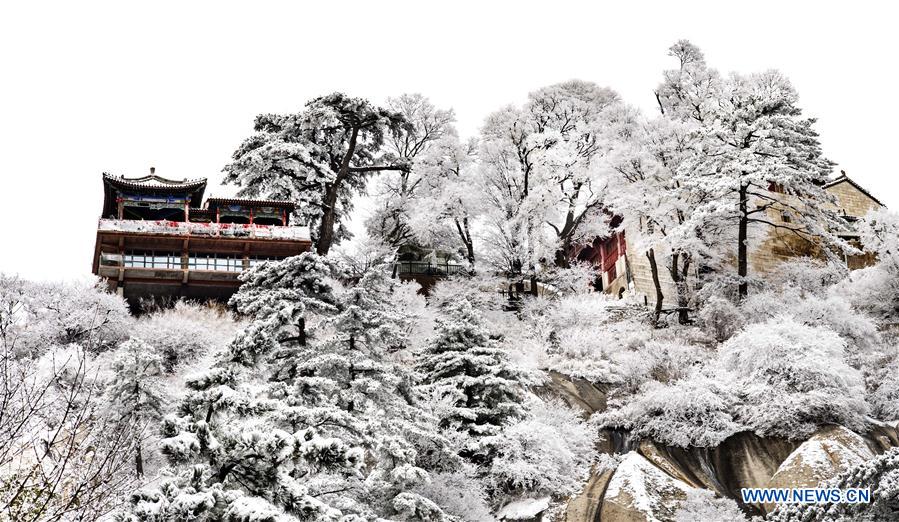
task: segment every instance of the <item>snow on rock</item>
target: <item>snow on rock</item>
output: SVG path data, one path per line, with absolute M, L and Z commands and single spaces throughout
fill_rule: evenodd
M 497 514 L 497 518 L 501 520 L 519 521 L 536 519 L 542 513 L 549 508 L 550 497 L 541 497 L 539 498 L 528 498 L 514 501 L 501 508 Z
M 815 487 L 821 482 L 832 478 L 844 471 L 875 457 L 875 455 L 861 436 L 842 426 L 825 426 L 803 443 L 786 458 L 768 482 L 767 487 L 776 488 Z M 774 506 L 764 506 L 770 511 Z
M 589 479 L 581 492 L 569 499 L 560 522 L 578 522 L 599 520 L 598 516 L 601 510 L 605 489 L 615 470 L 614 467 L 595 466 Z
M 668 475 L 637 452 L 631 452 L 626 455 L 618 466 L 607 486 L 600 515 L 600 520 L 614 522 L 655 522 L 671 519 L 679 506 L 693 488 L 687 484 Z

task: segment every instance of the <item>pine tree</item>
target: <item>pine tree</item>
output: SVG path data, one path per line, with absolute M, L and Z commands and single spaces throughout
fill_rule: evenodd
M 683 39 L 670 48 L 670 54 L 680 61 L 679 69 L 668 71 L 656 94 L 663 116 L 695 125 L 696 154 L 676 178 L 682 190 L 701 195 L 704 203 L 695 207 L 687 221 L 692 229 L 728 228 L 736 240 L 736 259 L 740 298 L 748 295 L 749 245 L 753 231 L 778 231 L 801 240 L 806 245 L 820 244 L 840 250 L 851 250 L 848 244 L 835 234 L 842 229 L 841 219 L 828 204 L 833 199 L 823 187 L 834 164 L 823 156 L 814 118 L 804 117 L 798 103 L 798 93 L 785 76 L 774 70 L 747 75 L 734 74 L 725 79 L 707 65 L 700 50 Z
M 439 413 L 441 427 L 465 432 L 474 439 L 460 453 L 478 462 L 489 460 L 489 448 L 480 447 L 477 439 L 498 434 L 503 426 L 524 415 L 524 393 L 520 385 L 523 375 L 511 364 L 505 351 L 490 337 L 481 317 L 468 301 L 463 299 L 447 305 L 444 316 L 437 319 L 437 334 L 424 353 L 419 368 L 426 391 L 434 394 L 443 407 Z
M 332 261 L 309 253 L 282 262 L 262 265 L 242 276 L 244 284 L 231 303 L 253 319 L 235 338 L 214 368 L 188 381 L 191 392 L 181 404 L 181 415 L 165 419 L 163 449 L 179 474 L 156 491 L 144 491 L 132 499 L 131 520 L 261 520 L 334 519 L 344 516 L 441 519 L 443 513 L 436 504 L 408 490 L 427 479 L 427 472 L 416 465 L 416 443 L 429 444 L 425 418 L 410 404 L 407 381 L 385 357 L 386 348 L 402 340 L 401 317 L 393 311 L 389 298 L 390 280 L 377 271 L 365 275 L 353 286 L 345 289 L 339 281 L 344 271 Z
M 316 252 L 325 256 L 334 243 L 350 234 L 342 222 L 352 209 L 352 195 L 364 190 L 368 178 L 376 172 L 408 170 L 407 160 L 397 158 L 386 149 L 385 138 L 402 132 L 410 126 L 402 114 L 376 106 L 361 98 L 352 98 L 341 93 L 333 93 L 307 102 L 305 111 L 294 114 L 262 114 L 257 116 L 254 127 L 256 134 L 246 139 L 233 154 L 233 161 L 225 167 L 225 181 L 241 185 L 240 196 L 260 196 L 297 202 L 298 221 L 310 225 L 316 245 Z
M 142 445 L 145 434 L 145 428 L 151 423 L 160 419 L 165 401 L 165 393 L 159 378 L 162 372 L 162 358 L 153 347 L 141 340 L 132 338 L 120 345 L 113 366 L 113 377 L 108 384 L 107 392 L 112 408 L 120 414 L 123 425 L 134 432 L 135 463 L 137 477 L 144 477 Z

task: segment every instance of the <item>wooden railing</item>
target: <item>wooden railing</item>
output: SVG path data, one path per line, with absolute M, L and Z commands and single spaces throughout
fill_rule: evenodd
M 148 233 L 166 235 L 172 235 L 202 237 L 231 237 L 255 239 L 292 240 L 303 240 L 308 241 L 310 238 L 308 226 L 281 226 L 250 224 L 182 222 L 163 220 L 131 220 L 99 219 L 98 230 L 104 231 Z
M 399 275 L 426 275 L 440 277 L 450 276 L 464 273 L 465 269 L 464 265 L 446 262 L 410 261 L 399 261 L 395 263 L 396 273 Z

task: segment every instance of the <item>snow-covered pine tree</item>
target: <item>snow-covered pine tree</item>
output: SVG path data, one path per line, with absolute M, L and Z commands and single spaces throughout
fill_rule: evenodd
M 359 514 L 385 516 L 395 519 L 437 520 L 444 517 L 438 504 L 410 490 L 427 482 L 429 473 L 420 467 L 419 453 L 431 455 L 447 452 L 448 443 L 437 434 L 436 422 L 417 406 L 412 391 L 413 375 L 405 367 L 390 360 L 388 352 L 404 347 L 407 342 L 408 322 L 413 319 L 403 314 L 392 300 L 396 282 L 380 266 L 365 272 L 356 284 L 344 290 L 340 296 L 340 311 L 322 323 L 330 334 L 301 359 L 296 387 L 326 396 L 343 413 L 343 436 L 362 447 L 370 458 L 363 483 L 354 497 L 359 504 L 354 510 Z M 291 395 L 299 398 L 298 390 Z
M 314 425 L 294 425 L 276 418 L 291 411 L 273 391 L 291 373 L 282 367 L 309 342 L 307 320 L 313 309 L 323 314 L 337 312 L 337 300 L 334 292 L 336 267 L 313 254 L 305 254 L 276 263 L 266 263 L 242 275 L 244 284 L 232 301 L 238 311 L 253 318 L 251 323 L 235 337 L 212 368 L 186 380 L 189 392 L 180 405 L 179 414 L 166 417 L 162 427 L 162 447 L 172 468 L 172 476 L 157 489 L 139 491 L 132 496 L 130 511 L 120 517 L 124 520 L 157 521 L 195 520 L 212 522 L 218 520 L 250 521 L 340 517 L 340 511 L 316 497 L 316 491 L 310 491 L 310 477 L 326 472 L 349 477 L 358 476 L 363 463 L 363 451 L 336 437 L 321 436 Z M 311 410 L 327 420 L 337 414 L 325 405 Z
M 330 519 L 348 516 L 435 519 L 444 517 L 438 505 L 408 490 L 427 479 L 427 472 L 415 465 L 417 453 L 411 437 L 427 438 L 426 419 L 407 403 L 398 371 L 383 357 L 387 346 L 399 340 L 401 328 L 392 324 L 402 319 L 391 313 L 388 278 L 374 270 L 349 289 L 337 282 L 343 271 L 331 261 L 309 253 L 280 262 L 262 265 L 242 276 L 245 283 L 231 303 L 254 320 L 234 339 L 213 369 L 187 381 L 192 392 L 183 400 L 180 416 L 165 419 L 163 449 L 179 473 L 156 490 L 135 494 L 129 520 L 232 520 L 236 521 Z
M 466 299 L 462 299 L 446 305 L 445 316 L 437 318 L 437 333 L 424 352 L 419 367 L 425 392 L 432 393 L 439 405 L 437 413 L 441 427 L 466 432 L 472 439 L 459 453 L 476 462 L 488 462 L 491 457 L 491 447 L 480 444 L 480 439 L 498 434 L 503 426 L 524 415 L 524 391 L 521 385 L 523 374 L 511 364 L 506 353 L 495 339 L 491 338 L 482 318 Z
M 132 338 L 121 344 L 117 351 L 112 367 L 113 375 L 106 389 L 111 408 L 118 414 L 124 427 L 134 432 L 134 444 L 136 475 L 142 478 L 144 474 L 143 457 L 143 444 L 147 427 L 161 419 L 164 405 L 166 401 L 164 389 L 160 381 L 162 370 L 162 358 L 153 347 L 139 339 Z
M 408 128 L 408 124 L 402 114 L 376 106 L 361 98 L 353 98 L 341 93 L 333 93 L 309 101 L 304 111 L 294 114 L 261 114 L 256 117 L 254 129 L 257 133 L 246 139 L 233 154 L 233 161 L 225 167 L 225 181 L 239 185 L 241 196 L 259 196 L 296 202 L 298 221 L 310 225 L 318 254 L 326 255 L 333 244 L 350 234 L 342 222 L 352 209 L 352 196 L 364 189 L 368 179 L 373 173 L 408 169 L 407 160 L 397 158 L 386 149 L 385 137 Z

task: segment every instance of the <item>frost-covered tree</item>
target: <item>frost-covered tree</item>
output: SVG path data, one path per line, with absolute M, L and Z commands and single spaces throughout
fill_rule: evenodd
M 311 227 L 318 254 L 327 254 L 334 243 L 349 235 L 343 222 L 352 208 L 352 196 L 364 190 L 370 175 L 379 172 L 404 170 L 408 168 L 408 160 L 395 157 L 387 147 L 385 140 L 408 129 L 408 123 L 401 113 L 375 106 L 362 98 L 351 98 L 339 92 L 308 101 L 304 111 L 292 115 L 262 114 L 256 117 L 254 128 L 256 134 L 245 140 L 233 154 L 233 161 L 225 167 L 225 181 L 240 185 L 239 195 L 287 200 L 297 203 L 297 218 Z
M 434 143 L 416 162 L 415 169 L 422 174 L 418 200 L 409 213 L 409 225 L 412 232 L 420 243 L 451 251 L 458 251 L 472 269 L 475 264 L 475 229 L 476 223 L 483 211 L 483 202 L 478 187 L 476 156 L 476 144 L 473 140 L 463 144 L 454 134 L 449 134 Z
M 878 262 L 873 266 L 851 272 L 850 278 L 843 282 L 837 293 L 846 299 L 856 307 L 880 318 L 889 320 L 899 317 L 899 214 L 885 209 L 879 209 L 868 214 L 858 225 L 864 250 L 876 256 Z
M 163 448 L 178 473 L 158 489 L 141 492 L 133 497 L 130 516 L 140 520 L 180 520 L 189 513 L 199 520 L 331 519 L 343 515 L 373 516 L 435 520 L 442 516 L 439 506 L 411 490 L 427 478 L 427 472 L 416 465 L 417 447 L 429 445 L 426 417 L 412 405 L 407 380 L 384 354 L 402 338 L 402 321 L 390 304 L 391 280 L 379 271 L 371 271 L 348 289 L 336 280 L 344 272 L 331 261 L 309 253 L 280 262 L 264 264 L 243 275 L 244 284 L 232 300 L 237 310 L 253 319 L 235 338 L 213 368 L 188 380 L 191 391 L 181 405 L 181 414 L 165 419 Z
M 123 428 L 134 433 L 135 469 L 138 477 L 144 477 L 143 443 L 148 426 L 161 420 L 166 397 L 160 378 L 163 371 L 163 360 L 154 347 L 139 339 L 132 338 L 120 345 L 116 352 L 116 357 L 112 366 L 112 376 L 107 385 L 106 391 L 112 410 L 118 415 Z
M 803 117 L 796 91 L 785 76 L 774 70 L 747 75 L 734 74 L 724 80 L 707 66 L 699 49 L 684 40 L 671 47 L 671 54 L 679 59 L 680 69 L 666 72 L 664 81 L 656 93 L 663 113 L 698 124 L 701 137 L 701 153 L 696 156 L 679 180 L 684 189 L 708 194 L 707 202 L 696 209 L 691 218 L 727 227 L 736 239 L 737 275 L 741 278 L 738 287 L 740 297 L 748 295 L 749 243 L 752 231 L 778 230 L 809 243 L 822 242 L 827 246 L 847 248 L 847 244 L 835 235 L 843 226 L 835 212 L 826 205 L 832 198 L 821 186 L 832 170 L 832 163 L 823 156 L 814 123 L 816 119 Z M 772 218 L 770 210 L 789 216 L 789 220 Z
M 28 317 L 26 326 L 28 330 L 27 343 L 21 349 L 39 351 L 51 345 L 64 345 L 76 342 L 91 351 L 107 350 L 127 338 L 128 329 L 131 325 L 131 317 L 123 299 L 106 291 L 102 282 L 97 278 L 85 282 L 65 283 L 27 283 L 27 299 L 25 305 Z
M 95 521 L 107 515 L 130 489 L 134 479 L 130 461 L 133 454 L 132 439 L 126 430 L 121 430 L 117 420 L 101 406 L 102 386 L 92 354 L 77 344 L 45 347 L 36 358 L 20 357 L 10 351 L 11 345 L 2 343 L 0 349 L 0 467 L 0 518 L 25 522 L 39 522 L 47 520 L 74 520 Z M 5 299 L 2 282 L 0 277 L 0 299 Z
M 433 396 L 439 404 L 436 413 L 443 428 L 461 431 L 470 435 L 471 441 L 461 450 L 464 455 L 478 462 L 490 461 L 493 450 L 479 439 L 499 433 L 502 427 L 523 416 L 522 372 L 509 362 L 508 355 L 490 335 L 480 314 L 463 298 L 447 305 L 444 314 L 438 318 L 435 337 L 423 352 L 418 368 L 421 373 L 425 391 Z
M 612 189 L 615 195 L 613 206 L 616 213 L 624 217 L 625 225 L 630 224 L 640 232 L 631 246 L 638 253 L 643 253 L 648 259 L 655 290 L 655 321 L 658 322 L 665 298 L 659 274 L 661 269 L 666 269 L 676 287 L 676 303 L 681 324 L 689 323 L 688 310 L 690 303 L 690 277 L 699 262 L 708 265 L 713 254 L 708 240 L 716 234 L 708 223 L 691 218 L 699 206 L 707 203 L 709 192 L 684 187 L 679 178 L 685 175 L 696 155 L 700 137 L 695 122 L 672 119 L 664 115 L 648 120 L 633 115 L 634 122 L 628 132 L 621 132 L 619 142 L 609 161 L 617 174 Z
M 388 98 L 386 107 L 404 117 L 409 124 L 386 140 L 386 146 L 392 154 L 407 161 L 411 168 L 387 173 L 380 179 L 375 212 L 365 222 L 370 234 L 395 247 L 412 242 L 417 238 L 409 223 L 410 213 L 416 210 L 422 184 L 434 182 L 428 179 L 435 173 L 419 167 L 417 160 L 428 152 L 434 143 L 455 135 L 453 110 L 438 109 L 422 94 L 405 94 L 395 98 Z
M 622 112 L 613 110 L 620 104 L 617 93 L 588 82 L 573 80 L 540 89 L 530 94 L 528 102 L 521 108 L 509 106 L 489 115 L 482 129 L 479 156 L 483 188 L 489 213 L 486 217 L 487 235 L 493 264 L 513 274 L 529 273 L 533 275 L 540 264 L 566 265 L 571 244 L 607 233 L 607 219 L 603 212 L 606 203 L 607 173 L 601 158 L 609 152 L 620 123 L 618 117 Z

